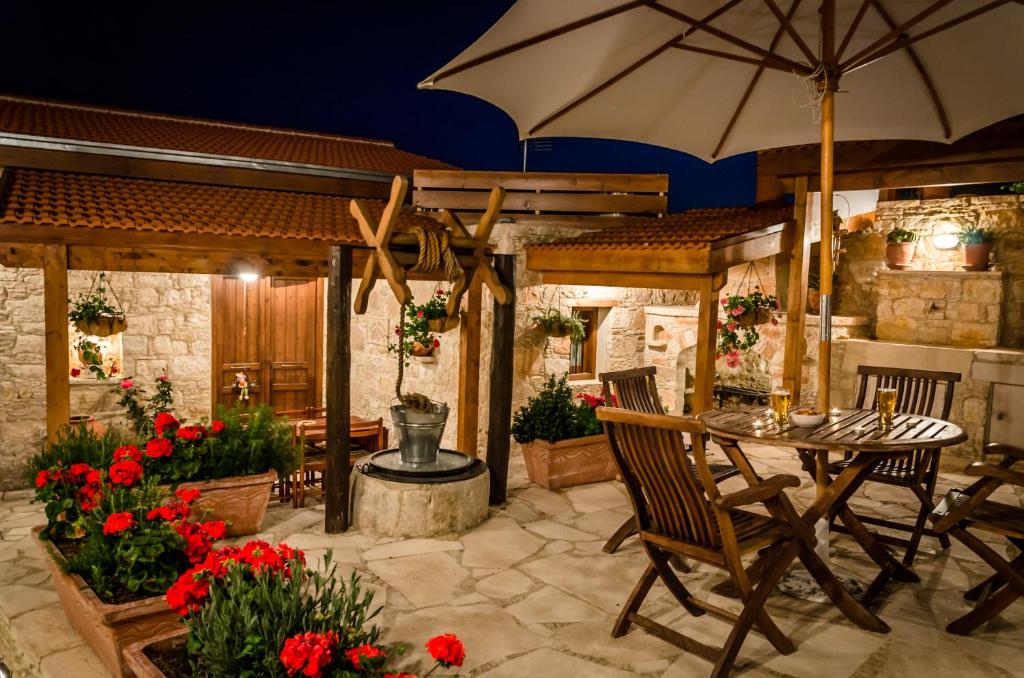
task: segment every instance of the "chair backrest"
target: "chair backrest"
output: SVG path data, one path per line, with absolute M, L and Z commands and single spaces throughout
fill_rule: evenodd
M 597 416 L 603 423 L 615 458 L 629 494 L 642 530 L 659 534 L 672 539 L 708 549 L 717 549 L 721 544 L 721 532 L 717 517 L 707 498 L 720 496 L 704 456 L 703 438 L 704 426 L 702 421 L 694 418 L 635 412 L 623 409 L 602 407 L 597 409 Z M 688 456 L 681 433 L 691 433 L 693 458 Z
M 281 410 L 273 412 L 276 417 L 282 417 L 291 420 L 298 420 L 308 418 L 306 414 L 306 409 Z
M 898 391 L 895 412 L 948 419 L 952 407 L 955 384 L 961 381 L 960 373 L 950 372 L 870 366 L 861 365 L 857 371 L 859 383 L 855 406 L 859 408 L 867 407 L 873 410 L 876 406 L 876 392 L 878 388 L 894 388 Z
M 602 393 L 608 405 L 634 411 L 658 414 L 665 413 L 658 395 L 656 383 L 656 367 L 650 366 L 641 368 L 619 371 L 602 373 L 598 376 L 602 382 Z
M 322 417 L 326 416 L 327 411 L 327 407 L 320 407 L 310 406 L 305 408 L 304 413 L 305 418 L 315 418 Z

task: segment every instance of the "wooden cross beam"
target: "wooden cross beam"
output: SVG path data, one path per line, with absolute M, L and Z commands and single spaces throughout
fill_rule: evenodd
M 370 212 L 359 199 L 351 199 L 350 210 L 367 245 L 374 250 L 369 254 L 353 305 L 355 313 L 362 314 L 366 312 L 370 292 L 379 276 L 384 276 L 400 304 L 410 304 L 414 299 L 407 282 L 407 268 L 401 263 L 410 261 L 407 251 L 398 252 L 390 247 L 394 244 L 408 246 L 417 240 L 414 235 L 395 232 L 408 187 L 408 178 L 397 175 L 393 182 L 389 201 L 382 214 L 376 230 L 371 226 Z M 471 234 L 458 217 L 447 208 L 441 212 L 442 223 L 449 229 L 449 243 L 465 274 L 454 282 L 446 310 L 449 318 L 457 317 L 463 296 L 478 274 L 499 304 L 506 305 L 513 301 L 512 292 L 502 284 L 487 253 L 488 239 L 499 216 L 505 195 L 504 188 L 495 187 L 491 192 L 486 211 L 480 219 L 475 233 Z

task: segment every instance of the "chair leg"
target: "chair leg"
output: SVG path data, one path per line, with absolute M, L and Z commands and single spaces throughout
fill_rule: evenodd
M 678 578 L 669 563 L 669 555 L 646 542 L 642 542 L 647 551 L 651 562 L 668 589 L 682 606 L 693 616 L 702 616 L 706 611 L 694 603 L 695 599 Z
M 762 609 L 756 616 L 755 623 L 760 631 L 781 654 L 787 655 L 795 652 L 796 648 L 792 642 L 773 621 L 766 611 Z M 751 583 L 741 565 L 730 562 L 728 568 L 732 579 L 741 599 L 745 604 L 749 602 L 754 594 L 754 588 Z M 765 567 L 765 573 L 770 573 L 775 564 L 775 559 L 766 555 L 762 555 L 768 562 Z M 783 572 L 789 567 L 796 556 L 796 550 L 788 558 Z M 777 545 L 771 552 L 777 554 L 776 558 L 784 558 L 785 552 L 779 554 Z
M 623 608 L 612 630 L 612 637 L 617 638 L 627 633 L 632 623 L 630 617 L 638 611 L 643 602 L 657 578 L 657 572 L 652 564 L 648 564 L 644 573 L 638 581 Z
M 623 523 L 609 539 L 604 546 L 602 550 L 606 553 L 615 553 L 624 541 L 624 540 L 638 533 L 635 517 L 631 516 L 627 521 Z
M 1021 597 L 1021 593 L 1011 586 L 1004 587 L 978 604 L 973 610 L 952 622 L 946 628 L 947 632 L 958 635 L 967 635 L 977 628 L 1005 610 L 1012 602 Z
M 758 587 L 752 591 L 727 640 L 712 673 L 712 678 L 724 678 L 728 676 L 741 646 L 753 624 L 762 616 L 764 604 L 776 584 L 798 553 L 800 548 L 800 543 L 794 539 L 773 560 L 768 566 Z M 786 638 L 790 648 L 790 652 L 795 651 L 795 646 Z M 742 590 L 744 582 L 740 581 L 736 584 Z M 774 625 L 769 618 L 770 626 Z M 768 618 L 765 612 L 763 617 Z
M 1024 574 L 1015 566 L 1020 556 L 1012 562 L 1006 560 L 984 542 L 962 528 L 958 526 L 951 529 L 950 533 L 993 568 L 1000 577 L 1006 582 L 998 592 L 982 601 L 975 609 L 947 626 L 947 631 L 960 635 L 965 635 L 998 614 L 1024 593 Z
M 982 598 L 982 595 L 987 588 L 990 592 L 994 592 L 1002 587 L 1007 582 L 999 573 L 995 573 L 982 582 L 968 590 L 964 595 L 964 599 L 970 601 L 977 601 Z M 1014 569 L 1019 570 L 1024 566 L 1024 552 L 1015 558 L 1010 564 Z

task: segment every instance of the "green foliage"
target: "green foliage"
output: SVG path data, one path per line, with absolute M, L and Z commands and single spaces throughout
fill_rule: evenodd
M 417 344 L 425 348 L 435 348 L 440 344 L 439 340 L 429 327 L 429 320 L 447 317 L 446 305 L 449 294 L 439 288 L 425 304 L 410 304 L 405 307 L 405 323 L 404 336 L 401 340 L 401 345 L 389 343 L 387 348 L 389 352 L 398 353 L 401 347 L 400 358 L 409 366 L 409 358 Z M 396 338 L 402 335 L 400 326 L 396 325 L 394 331 Z
M 896 227 L 887 234 L 886 239 L 887 243 L 912 243 L 917 241 L 918 237 L 917 233 L 900 227 Z
M 729 295 L 721 301 L 726 319 L 718 321 L 718 338 L 717 349 L 719 357 L 725 356 L 730 367 L 739 365 L 739 351 L 747 350 L 753 347 L 761 339 L 755 324 L 740 324 L 743 319 L 755 321 L 759 314 L 769 313 L 772 324 L 777 324 L 774 313 L 780 307 L 775 295 L 767 295 L 756 285 L 753 292 L 746 295 Z
M 297 466 L 297 452 L 293 439 L 293 428 L 284 419 L 276 418 L 270 406 L 248 407 L 237 405 L 231 408 L 219 407 L 215 421 L 223 422 L 224 428 L 222 432 L 205 440 L 203 457 L 197 477 L 191 479 L 215 479 L 234 476 L 260 474 L 274 468 L 281 478 L 287 477 Z
M 119 397 L 118 404 L 126 409 L 126 415 L 130 422 L 132 429 L 141 440 L 153 436 L 153 421 L 155 416 L 162 412 L 172 412 L 174 401 L 173 386 L 165 371 L 156 379 L 156 393 L 145 401 L 145 391 L 139 386 L 134 378 L 130 377 L 121 380 L 115 390 Z
M 1003 189 L 1008 191 L 1011 193 L 1019 195 L 1024 195 L 1024 181 L 1018 181 L 1011 184 L 1002 187 Z
M 67 317 L 74 323 L 85 323 L 95 321 L 103 316 L 124 318 L 124 313 L 111 305 L 106 295 L 106 287 L 107 281 L 106 274 L 101 272 L 98 276 L 98 284 L 86 292 L 80 293 L 77 299 L 68 301 L 72 304 Z
M 264 676 L 284 678 L 287 674 L 279 656 L 286 639 L 300 633 L 338 631 L 340 645 L 334 652 L 335 658 L 343 657 L 344 649 L 378 641 L 379 627 L 369 624 L 380 611 L 380 607 L 372 608 L 373 594 L 361 590 L 358 577 L 353 573 L 347 583 L 339 574 L 328 550 L 323 573 L 307 569 L 297 557 L 290 561 L 288 570 L 296 574 L 292 576 L 268 568 L 258 573 L 241 564 L 229 563 L 227 574 L 211 581 L 208 601 L 188 618 L 189 632 L 187 647 L 191 658 L 194 675 L 219 678 Z
M 995 233 L 990 230 L 976 226 L 964 226 L 958 233 L 958 238 L 961 244 L 980 244 L 991 243 L 995 241 Z
M 558 379 L 552 374 L 543 390 L 528 400 L 527 404 L 515 414 L 512 427 L 512 434 L 516 442 L 523 444 L 538 440 L 542 440 L 553 443 L 563 440 L 600 434 L 603 428 L 596 417 L 595 410 L 585 402 L 575 399 L 567 383 L 567 374 Z
M 45 444 L 41 451 L 29 458 L 24 468 L 24 478 L 29 483 L 33 483 L 39 472 L 53 467 L 59 464 L 69 467 L 74 464 L 83 463 L 93 467 L 106 467 L 113 461 L 113 451 L 125 443 L 123 433 L 115 429 L 109 429 L 100 437 L 83 423 L 75 426 L 62 427 L 57 442 Z
M 78 353 L 81 363 L 100 380 L 107 380 L 109 376 L 103 364 L 104 360 L 101 347 L 95 342 L 80 334 L 76 334 L 77 339 L 73 347 Z
M 567 316 L 557 309 L 550 308 L 539 315 L 532 317 L 531 320 L 536 326 L 542 328 L 549 336 L 570 336 L 572 340 L 578 342 L 583 340 L 585 333 L 587 321 L 574 314 Z

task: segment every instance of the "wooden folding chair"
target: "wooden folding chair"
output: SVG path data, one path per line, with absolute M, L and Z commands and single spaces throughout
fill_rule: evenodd
M 976 462 L 968 466 L 964 473 L 980 479 L 965 490 L 950 490 L 930 516 L 935 531 L 943 535 L 951 535 L 980 557 L 995 570 L 994 574 L 964 594 L 965 599 L 979 603 L 974 609 L 948 625 L 946 631 L 965 636 L 996 616 L 1024 594 L 1024 508 L 989 500 L 990 496 L 1004 484 L 1024 489 L 1024 469 L 1012 467 L 1018 462 L 1024 462 L 1024 449 L 1007 445 L 993 444 L 986 447 L 985 454 L 1001 454 L 1005 456 L 998 465 Z M 1018 554 L 1012 561 L 973 534 L 974 530 L 1002 535 L 1017 548 Z
M 322 495 L 324 491 L 324 479 L 326 471 L 326 453 L 316 446 L 317 442 L 323 441 L 326 437 L 326 423 L 320 422 L 303 422 L 298 425 L 299 464 L 292 476 L 292 493 L 293 507 L 297 508 L 305 506 L 306 495 Z
M 641 542 L 650 562 L 627 601 L 613 629 L 612 637 L 623 636 L 633 623 L 664 640 L 714 663 L 712 677 L 727 676 L 748 632 L 755 627 L 781 653 L 790 654 L 797 648 L 772 620 L 763 606 L 779 579 L 798 555 L 810 570 L 817 572 L 825 567 L 814 553 L 814 538 L 782 490 L 800 485 L 797 477 L 779 474 L 731 494 L 722 495 L 711 473 L 704 451 L 704 424 L 698 419 L 632 412 L 622 409 L 598 408 L 597 415 L 603 423 L 636 514 Z M 715 648 L 662 625 L 639 613 L 642 603 L 659 577 L 682 607 L 696 617 L 707 613 L 733 621 L 733 628 L 723 648 Z M 692 596 L 668 564 L 672 554 L 694 559 L 727 570 L 744 607 L 738 616 Z M 748 579 L 741 556 L 754 553 L 763 561 L 763 574 L 756 586 Z M 770 513 L 769 517 L 741 508 L 762 503 Z M 682 433 L 692 435 L 692 461 L 684 445 Z M 842 596 L 842 592 L 830 591 L 830 596 Z
M 912 525 L 876 516 L 856 514 L 862 523 L 909 533 L 909 538 L 878 534 L 879 540 L 905 548 L 902 562 L 909 567 L 913 565 L 922 537 L 926 535 L 938 538 L 943 548 L 950 548 L 949 537 L 927 528 L 927 519 L 934 506 L 934 496 L 941 450 L 922 450 L 882 461 L 866 481 L 907 488 L 915 494 L 919 502 L 918 514 Z M 876 389 L 886 387 L 898 390 L 895 412 L 948 419 L 952 407 L 955 384 L 961 380 L 960 373 L 870 366 L 858 366 L 859 384 L 855 407 L 865 408 L 870 393 L 870 409 L 876 408 Z M 868 602 L 879 594 L 889 578 L 878 579 L 864 597 Z M 830 474 L 837 475 L 853 457 L 848 453 L 843 461 L 830 465 Z M 847 530 L 838 524 L 835 529 L 842 532 Z
M 657 391 L 655 366 L 603 373 L 599 375 L 602 385 L 602 394 L 607 405 L 644 413 L 661 414 L 665 413 Z M 624 522 L 609 539 L 602 549 L 607 553 L 614 553 L 628 537 L 635 535 L 638 531 L 635 517 L 631 517 Z M 737 475 L 740 471 L 732 464 L 710 463 L 710 469 L 716 483 Z

